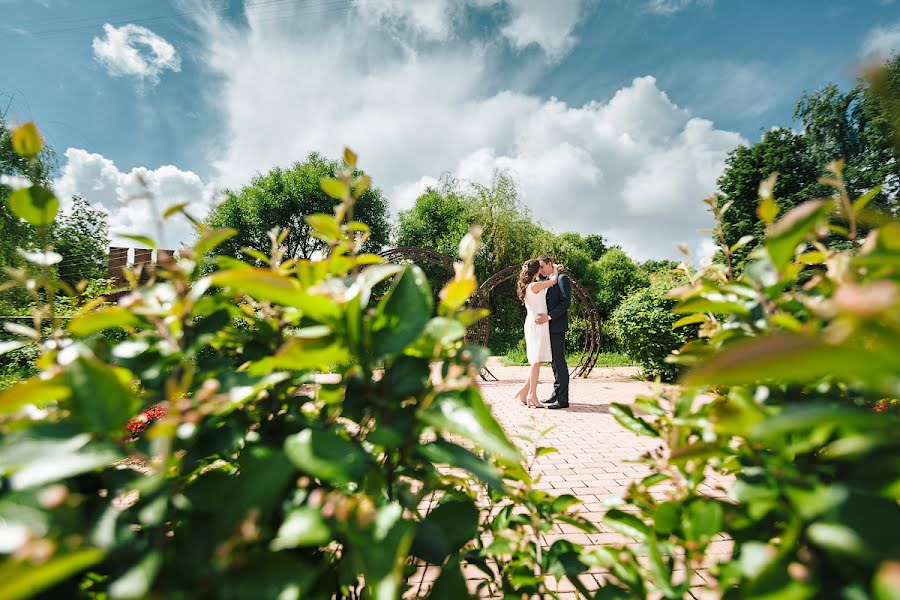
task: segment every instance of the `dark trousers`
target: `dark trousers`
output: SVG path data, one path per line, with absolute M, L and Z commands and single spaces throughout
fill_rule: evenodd
M 568 405 L 569 401 L 569 371 L 566 363 L 565 350 L 565 332 L 561 332 L 557 333 L 551 332 L 550 337 L 552 357 L 552 368 L 554 376 L 554 390 L 551 398 L 563 405 Z

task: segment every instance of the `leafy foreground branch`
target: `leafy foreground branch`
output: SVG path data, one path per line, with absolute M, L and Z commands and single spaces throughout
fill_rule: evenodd
M 465 345 L 466 327 L 486 315 L 464 307 L 476 287 L 473 262 L 480 243 L 477 228 L 462 241 L 455 276 L 440 292 L 436 313 L 427 279 L 417 267 L 382 264 L 379 257 L 359 252 L 369 236 L 368 226 L 353 219 L 354 205 L 369 186 L 368 177 L 355 175 L 356 157 L 348 150 L 339 177 L 321 180 L 322 188 L 336 200 L 334 214 L 315 214 L 305 220 L 329 251 L 323 260 L 284 259 L 284 231 L 272 231 L 269 257 L 252 248 L 245 251 L 266 269 L 212 253 L 236 232 L 202 226 L 197 244 L 177 261 L 160 265 L 152 281 L 111 305 L 89 304 L 64 326 L 55 317 L 53 299 L 62 292 L 46 273 L 59 256 L 49 247 L 26 256 L 45 271 L 35 279 L 19 273 L 20 284 L 49 302 L 3 351 L 34 345 L 40 349 L 39 374 L 0 393 L 0 598 L 52 597 L 143 598 L 399 598 L 417 565 L 426 562 L 441 568 L 429 598 L 467 597 L 462 568 L 473 564 L 483 575 L 479 588 L 495 595 L 550 597 L 544 577 L 572 579 L 597 563 L 597 556 L 571 543 L 542 548 L 539 536 L 561 522 L 594 532 L 594 526 L 570 512 L 577 500 L 537 491 L 520 452 L 489 413 L 475 381 L 487 351 Z M 40 229 L 52 224 L 59 203 L 37 180 L 10 195 L 11 210 Z M 29 123 L 15 132 L 16 150 L 31 160 L 41 149 L 40 133 Z M 211 275 L 200 266 L 217 264 Z M 534 457 L 552 450 L 536 447 Z
M 832 176 L 821 181 L 835 188 L 835 197 L 802 203 L 775 221 L 774 176 L 760 186 L 759 216 L 766 225 L 766 237 L 751 253 L 741 275 L 735 278 L 730 264 L 712 266 L 672 293 L 678 302 L 673 311 L 683 316 L 674 327 L 699 326 L 699 338 L 685 344 L 670 360 L 691 367 L 680 390 L 638 399 L 633 408 L 615 405 L 617 420 L 637 434 L 659 438 L 665 449 L 641 458 L 655 472 L 629 489 L 622 506 L 606 515 L 607 525 L 638 539 L 648 560 L 641 563 L 630 548 L 609 548 L 606 562 L 621 580 L 623 594 L 641 595 L 653 589 L 667 598 L 682 598 L 691 584 L 700 583 L 727 598 L 826 598 L 894 600 L 900 596 L 900 419 L 889 409 L 900 395 L 900 223 L 864 210 L 877 189 L 852 202 L 844 188 L 841 163 L 833 163 Z M 714 472 L 734 479 L 727 501 L 704 497 L 700 488 Z M 732 555 L 718 566 L 708 554 L 711 540 L 722 535 L 734 542 Z M 835 234 L 849 239 L 843 251 L 827 247 L 825 241 Z M 712 198 L 708 202 L 719 222 L 730 206 Z M 857 222 L 864 219 L 872 227 L 864 242 L 856 240 Z M 726 261 L 746 240 L 727 248 L 719 226 L 718 235 Z M 714 583 L 704 585 L 695 572 L 711 566 Z

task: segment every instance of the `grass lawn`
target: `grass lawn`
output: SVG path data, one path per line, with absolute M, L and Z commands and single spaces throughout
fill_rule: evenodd
M 611 353 L 600 353 L 595 367 L 611 367 L 632 366 L 636 363 L 624 354 L 609 352 Z M 514 349 L 501 357 L 502 363 L 506 366 L 524 366 L 528 364 L 524 353 Z M 566 358 L 568 365 L 573 366 L 577 364 L 581 355 L 580 353 L 568 354 Z

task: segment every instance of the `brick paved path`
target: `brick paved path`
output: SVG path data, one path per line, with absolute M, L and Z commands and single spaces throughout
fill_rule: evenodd
M 535 470 L 543 475 L 536 487 L 558 494 L 572 493 L 582 500 L 581 513 L 600 527 L 601 533 L 586 534 L 569 525 L 558 525 L 558 530 L 543 537 L 548 546 L 558 539 L 564 538 L 588 546 L 636 542 L 604 528 L 599 522 L 606 510 L 602 504 L 609 496 L 623 494 L 631 481 L 649 475 L 649 470 L 645 466 L 625 461 L 654 447 L 659 441 L 633 434 L 621 427 L 609 413 L 611 402 L 632 403 L 636 396 L 651 393 L 651 383 L 635 379 L 638 370 L 634 368 L 611 368 L 595 369 L 590 378 L 573 380 L 570 385 L 570 408 L 566 410 L 528 409 L 513 396 L 525 382 L 526 367 L 505 367 L 492 359 L 491 370 L 500 381 L 482 383 L 483 394 L 496 417 L 510 436 L 527 435 L 534 438 L 535 432 L 556 426 L 540 444 L 555 447 L 559 452 L 539 457 Z M 423 569 L 412 581 L 420 596 L 424 597 L 436 573 Z M 548 398 L 552 390 L 552 372 L 548 366 L 542 369 L 538 395 L 542 399 Z M 729 550 L 728 542 L 719 540 L 712 543 L 711 553 L 724 556 Z M 600 572 L 585 576 L 584 582 L 590 588 L 597 588 L 602 580 Z M 562 597 L 576 598 L 573 588 L 559 587 Z M 710 495 L 720 495 L 722 491 L 707 486 L 704 491 Z M 698 591 L 696 597 L 718 597 Z M 694 585 L 703 585 L 699 578 Z

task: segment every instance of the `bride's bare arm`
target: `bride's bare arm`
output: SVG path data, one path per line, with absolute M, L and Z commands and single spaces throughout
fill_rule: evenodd
M 539 292 L 544 289 L 551 287 L 557 283 L 559 273 L 556 265 L 554 265 L 554 270 L 551 276 L 547 280 L 535 282 L 531 284 L 531 290 L 535 293 Z

